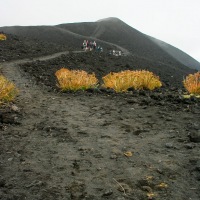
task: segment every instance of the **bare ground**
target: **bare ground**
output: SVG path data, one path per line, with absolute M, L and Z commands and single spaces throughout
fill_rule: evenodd
M 147 92 L 137 92 L 131 91 L 126 94 L 115 94 L 111 91 L 102 90 L 62 94 L 55 92 L 45 85 L 36 83 L 25 72 L 20 70 L 19 65 L 29 60 L 20 60 L 2 64 L 2 71 L 10 80 L 14 81 L 20 90 L 20 94 L 17 99 L 16 104 L 19 109 L 11 112 L 8 118 L 2 115 L 0 138 L 0 200 L 40 200 L 101 199 L 122 200 L 126 199 L 141 200 L 145 199 L 180 200 L 200 200 L 200 101 L 194 98 L 189 100 L 182 99 L 177 93 L 160 91 L 151 93 Z M 131 156 L 126 156 L 126 152 L 132 152 Z

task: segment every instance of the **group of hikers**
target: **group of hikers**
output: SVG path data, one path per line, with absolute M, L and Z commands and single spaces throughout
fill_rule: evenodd
M 109 53 L 109 55 L 120 56 L 122 56 L 122 52 L 119 50 L 110 50 Z
M 98 52 L 103 52 L 103 48 L 99 45 L 96 45 L 98 44 L 94 41 L 84 40 L 82 45 L 82 49 L 85 51 L 90 51 L 94 50 Z
M 92 50 L 99 52 L 103 52 L 103 48 L 99 45 L 97 45 L 96 41 L 94 41 L 84 40 L 82 45 L 81 48 L 85 51 L 94 51 Z M 122 56 L 122 51 L 118 50 L 109 50 L 109 55 L 118 56 Z

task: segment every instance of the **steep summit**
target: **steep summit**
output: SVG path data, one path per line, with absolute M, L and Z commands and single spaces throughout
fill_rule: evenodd
M 109 17 L 107 18 L 106 18 L 98 20 L 96 21 L 99 22 L 107 21 L 114 22 L 124 22 L 118 18 L 114 17 Z

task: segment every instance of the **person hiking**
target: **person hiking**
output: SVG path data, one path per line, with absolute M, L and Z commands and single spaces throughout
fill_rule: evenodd
M 91 40 L 89 44 L 90 50 L 91 52 L 93 49 L 93 42 Z
M 89 41 L 87 39 L 86 44 L 86 50 L 90 49 L 89 48 Z
M 87 44 L 86 45 L 86 40 L 84 40 L 82 48 L 84 50 L 86 50 Z
M 87 42 L 88 41 L 84 40 L 82 46 L 82 48 L 85 52 L 87 47 Z
M 94 40 L 93 44 L 93 48 L 95 51 L 96 47 L 96 42 Z

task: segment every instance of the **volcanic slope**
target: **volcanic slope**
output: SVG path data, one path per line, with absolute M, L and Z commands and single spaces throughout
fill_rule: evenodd
M 161 48 L 172 56 L 176 58 L 179 62 L 193 69 L 197 69 L 200 70 L 200 63 L 192 58 L 192 57 L 187 54 L 179 49 L 175 47 L 173 47 L 173 46 L 162 41 L 152 37 L 149 37 L 151 40 L 161 47 Z
M 69 49 L 66 50 L 80 50 L 81 45 L 84 39 L 92 40 L 96 40 L 98 44 L 102 46 L 104 50 L 113 49 L 119 49 L 123 50 L 127 55 L 129 51 L 133 55 L 139 58 L 157 62 L 172 66 L 178 68 L 184 65 L 191 67 L 193 64 L 195 69 L 198 64 L 197 61 L 190 57 L 190 58 L 181 51 L 180 52 L 179 58 L 177 58 L 177 53 L 174 55 L 170 54 L 159 45 L 153 41 L 146 35 L 128 25 L 119 19 L 115 18 L 108 18 L 94 22 L 90 22 L 72 23 L 62 24 L 55 26 L 30 26 L 24 27 L 20 26 L 6 27 L 0 27 L 0 31 L 7 33 L 15 34 L 21 36 L 25 36 L 31 39 L 37 39 L 42 41 L 49 42 L 65 46 Z M 182 55 L 182 63 L 180 63 L 180 55 Z M 188 60 L 190 64 L 188 66 Z
M 32 59 L 30 58 L 46 55 L 52 54 L 54 53 L 66 51 L 67 46 L 55 44 L 50 42 L 47 42 L 35 39 L 32 39 L 11 34 L 6 34 L 7 38 L 7 40 L 3 41 L 0 42 L 0 62 L 3 62 L 7 61 L 20 59 L 27 58 Z
M 11 27 L 0 27 L 0 32 L 8 33 L 11 34 L 26 38 L 30 40 L 38 40 L 44 42 L 52 43 L 60 46 L 60 45 L 64 46 L 67 50 L 80 50 L 84 39 L 86 39 L 84 35 L 81 35 L 77 33 L 71 32 L 70 30 L 64 29 L 58 26 L 15 26 Z M 98 44 L 104 47 L 104 49 L 109 49 L 118 48 L 118 46 L 109 42 L 103 41 L 99 39 L 93 38 L 87 38 L 91 40 L 92 40 L 96 39 Z M 126 50 L 122 48 L 122 50 Z
M 52 26 L 14 26 L 12 27 L 4 27 L 0 28 L 0 31 L 4 31 L 2 32 L 7 33 L 13 34 L 18 36 L 22 36 L 31 39 L 36 39 L 41 41 L 50 42 L 59 45 L 65 45 L 68 49 L 73 48 L 79 47 L 80 49 L 80 45 L 82 42 L 83 38 L 80 36 L 76 34 L 69 31 Z M 79 44 L 79 46 L 77 45 L 75 44 Z
M 190 56 L 182 51 L 176 48 L 176 53 L 174 53 L 175 47 L 166 43 L 167 48 L 162 45 L 154 40 L 153 40 L 148 36 L 133 28 L 117 18 L 111 18 L 103 19 L 96 22 L 79 23 L 63 24 L 57 25 L 60 27 L 70 31 L 78 34 L 96 38 L 114 43 L 130 51 L 133 55 L 147 59 L 156 60 L 168 64 L 178 65 L 179 62 L 189 67 L 196 69 L 200 69 L 200 63 Z
M 57 70 L 63 67 L 71 69 L 75 69 L 84 70 L 90 73 L 94 72 L 100 81 L 102 77 L 111 72 L 118 72 L 124 70 L 136 70 L 143 69 L 148 70 L 153 72 L 160 77 L 163 85 L 181 88 L 182 84 L 183 78 L 184 77 L 189 74 L 197 72 L 196 71 L 178 63 L 177 65 L 173 64 L 167 64 L 156 60 L 146 59 L 142 57 L 130 55 L 124 56 L 115 56 L 109 55 L 106 51 L 102 53 L 94 52 L 95 51 L 89 52 L 79 51 L 79 53 L 70 51 L 72 52 L 66 56 L 67 51 L 68 53 L 69 46 L 36 40 L 30 40 L 21 36 L 14 36 L 9 34 L 6 41 L 1 41 L 0 50 L 0 62 L 4 61 L 8 61 L 15 60 L 21 58 L 27 58 L 31 59 L 37 56 L 48 55 L 59 52 L 60 55 L 64 55 L 46 62 L 32 62 L 32 64 L 28 63 L 23 66 L 24 69 L 41 82 L 45 81 L 44 82 L 48 85 L 55 87 L 56 83 L 55 77 L 54 75 Z M 57 53 L 54 57 L 58 55 Z

